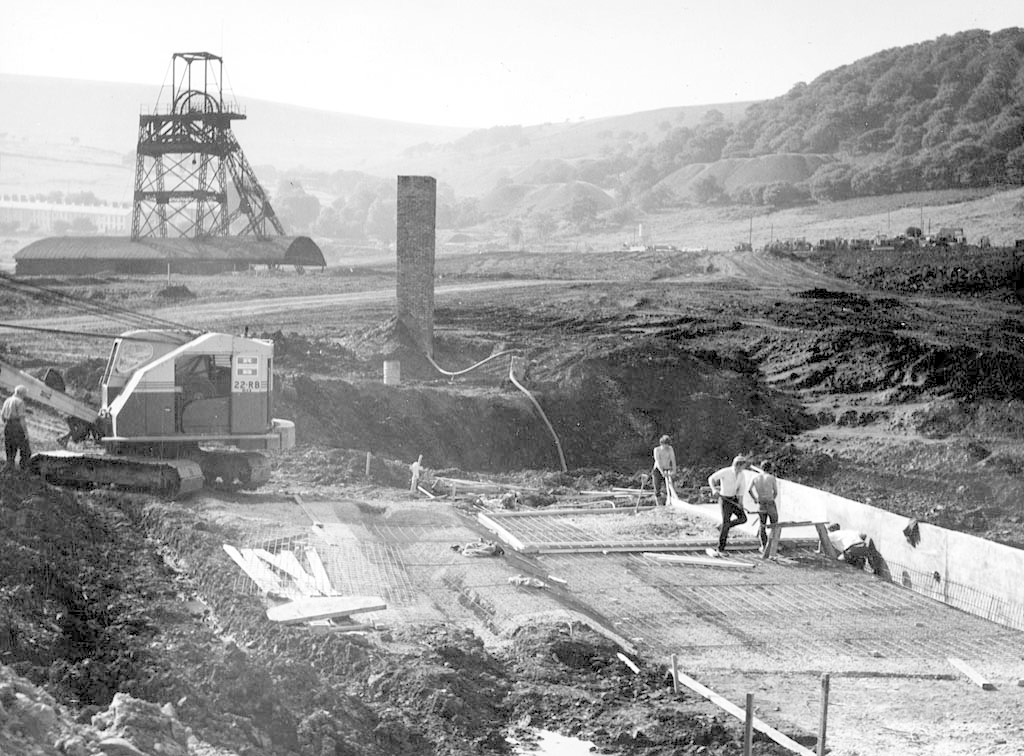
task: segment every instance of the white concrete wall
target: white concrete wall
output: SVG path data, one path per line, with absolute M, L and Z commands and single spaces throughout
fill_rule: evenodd
M 902 533 L 911 519 L 866 504 L 780 478 L 778 506 L 780 521 L 811 521 L 839 523 L 841 527 L 863 531 L 869 536 L 888 567 L 890 579 L 914 591 L 976 615 L 1024 631 L 1024 550 L 1002 545 L 974 536 L 923 523 L 918 524 L 920 539 L 914 547 Z M 719 504 L 691 504 L 675 500 L 673 505 L 684 511 L 721 523 Z M 816 529 L 810 526 L 783 529 L 782 539 L 817 539 Z M 748 522 L 732 530 L 730 535 L 757 537 L 758 516 L 748 514 Z M 743 506 L 748 512 L 757 508 L 749 494 L 744 494 Z M 745 471 L 743 491 L 747 490 L 756 471 Z
M 867 533 L 889 566 L 891 579 L 923 594 L 1000 623 L 1024 630 L 1024 550 L 1002 545 L 974 536 L 923 523 L 919 524 L 920 539 L 916 546 L 911 545 L 902 532 L 911 519 L 824 491 L 789 481 L 780 481 L 780 520 L 824 520 Z

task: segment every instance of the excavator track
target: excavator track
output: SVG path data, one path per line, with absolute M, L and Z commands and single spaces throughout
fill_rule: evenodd
M 166 498 L 177 498 L 186 496 L 202 489 L 204 482 L 203 470 L 197 461 L 190 459 L 165 459 L 109 454 L 95 454 L 66 451 L 48 451 L 34 454 L 31 460 L 31 469 L 50 483 L 57 485 L 89 488 L 109 486 L 127 490 L 151 493 Z
M 261 454 L 254 452 L 220 451 L 208 451 L 204 450 L 199 453 L 198 461 L 201 466 L 207 487 L 219 490 L 253 490 L 270 480 L 270 466 L 268 460 Z

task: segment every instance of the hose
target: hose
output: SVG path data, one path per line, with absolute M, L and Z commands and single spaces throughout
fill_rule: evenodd
M 509 377 L 512 383 L 524 393 L 536 409 L 553 437 L 559 455 L 562 472 L 567 472 L 567 467 L 566 462 L 560 442 L 551 424 L 539 404 L 529 391 L 521 384 L 516 379 L 511 365 L 510 364 Z
M 517 380 L 514 375 L 512 362 L 510 359 L 509 378 L 516 387 L 525 394 L 535 408 L 551 434 L 554 440 L 560 461 L 562 472 L 567 472 L 567 465 L 560 442 L 554 429 L 540 405 L 529 391 L 521 384 Z M 442 374 L 451 377 L 461 375 L 469 372 L 500 356 L 512 354 L 517 354 L 519 350 L 507 350 L 493 354 L 468 368 L 458 371 L 446 371 L 437 364 L 429 354 L 425 354 L 426 358 L 435 369 Z

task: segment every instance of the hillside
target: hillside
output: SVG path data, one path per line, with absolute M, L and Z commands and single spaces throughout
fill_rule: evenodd
M 639 223 L 661 228 L 662 239 L 687 246 L 717 246 L 755 236 L 756 218 L 765 217 L 761 236 L 827 238 L 841 234 L 816 221 L 785 223 L 779 213 L 789 208 L 814 215 L 813 207 L 860 197 L 896 197 L 924 191 L 982 190 L 996 194 L 1024 183 L 1024 29 L 1013 28 L 993 33 L 975 30 L 881 52 L 830 71 L 767 102 L 675 107 L 599 119 L 529 125 L 509 124 L 474 130 L 401 123 L 239 99 L 248 117 L 235 126 L 236 135 L 290 233 L 302 233 L 359 245 L 386 244 L 394 240 L 394 176 L 421 173 L 439 179 L 438 224 L 442 229 L 468 230 L 498 246 L 569 244 L 617 248 Z M 1 76 L 4 106 L 0 111 L 0 196 L 89 192 L 106 201 L 132 201 L 135 134 L 140 103 L 153 102 L 159 93 L 140 86 Z M 1024 236 L 1017 228 L 1015 203 L 999 221 L 986 209 L 953 212 L 949 222 L 1005 242 Z M 910 200 L 918 215 L 914 224 L 893 221 L 849 224 L 859 238 L 924 224 L 930 198 Z M 890 210 L 909 204 L 895 198 Z
M 461 195 L 483 195 L 500 179 L 544 159 L 576 161 L 596 156 L 606 149 L 628 149 L 657 141 L 672 125 L 701 118 L 708 109 L 718 108 L 737 120 L 745 111 L 747 104 L 678 107 L 587 121 L 494 127 L 482 130 L 406 123 L 291 106 L 238 96 L 237 101 L 247 117 L 232 127 L 248 159 L 261 173 L 358 171 L 385 178 L 400 174 L 433 174 Z M 0 193 L 30 194 L 89 189 L 109 201 L 130 201 L 139 112 L 153 108 L 163 91 L 146 85 L 82 81 L 0 74 L 3 107 L 0 111 Z

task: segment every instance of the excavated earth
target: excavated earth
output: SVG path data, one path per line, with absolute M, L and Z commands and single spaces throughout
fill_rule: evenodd
M 985 259 L 936 260 L 929 270 L 890 268 L 831 257 L 735 253 L 683 253 L 671 260 L 622 255 L 474 256 L 438 260 L 439 282 L 502 282 L 486 292 L 437 293 L 434 361 L 449 372 L 464 369 L 500 351 L 522 355 L 527 385 L 558 439 L 510 380 L 505 357 L 455 379 L 441 374 L 411 347 L 392 319 L 393 299 L 333 308 L 299 303 L 285 313 L 233 315 L 230 308 L 203 323 L 206 328 L 264 333 L 277 341 L 277 415 L 297 422 L 299 446 L 275 457 L 268 491 L 399 507 L 409 499 L 409 464 L 420 456 L 431 475 L 498 481 L 533 492 L 519 506 L 547 506 L 569 491 L 639 486 L 657 436 L 670 432 L 682 468 L 679 495 L 697 501 L 708 474 L 740 452 L 776 460 L 780 475 L 914 517 L 1022 548 L 1024 512 L 1024 331 L 1013 271 Z M 221 547 L 238 535 L 232 521 L 210 516 L 218 506 L 260 501 L 261 492 L 170 503 L 113 491 L 68 491 L 5 469 L 0 483 L 0 754 L 348 755 L 510 753 L 509 734 L 528 741 L 539 727 L 585 738 L 607 754 L 733 754 L 741 752 L 741 724 L 692 695 L 674 695 L 663 661 L 645 659 L 636 675 L 616 660 L 617 645 L 584 622 L 525 621 L 499 639 L 471 624 L 399 624 L 368 634 L 317 633 L 267 622 L 260 596 L 239 589 L 238 572 Z M 103 362 L 69 353 L 60 366 L 74 394 L 94 390 Z M 44 362 L 28 337 L 10 337 L 3 358 L 39 370 L 65 348 L 53 344 Z M 38 407 L 30 425 L 36 446 L 44 449 L 61 424 Z M 401 362 L 401 384 L 385 387 L 379 377 L 384 359 Z M 755 754 L 785 752 L 759 737 Z M 232 296 L 251 299 L 256 277 Z M 516 286 L 519 279 L 552 280 L 552 285 Z M 938 722 L 948 703 L 929 699 Z

